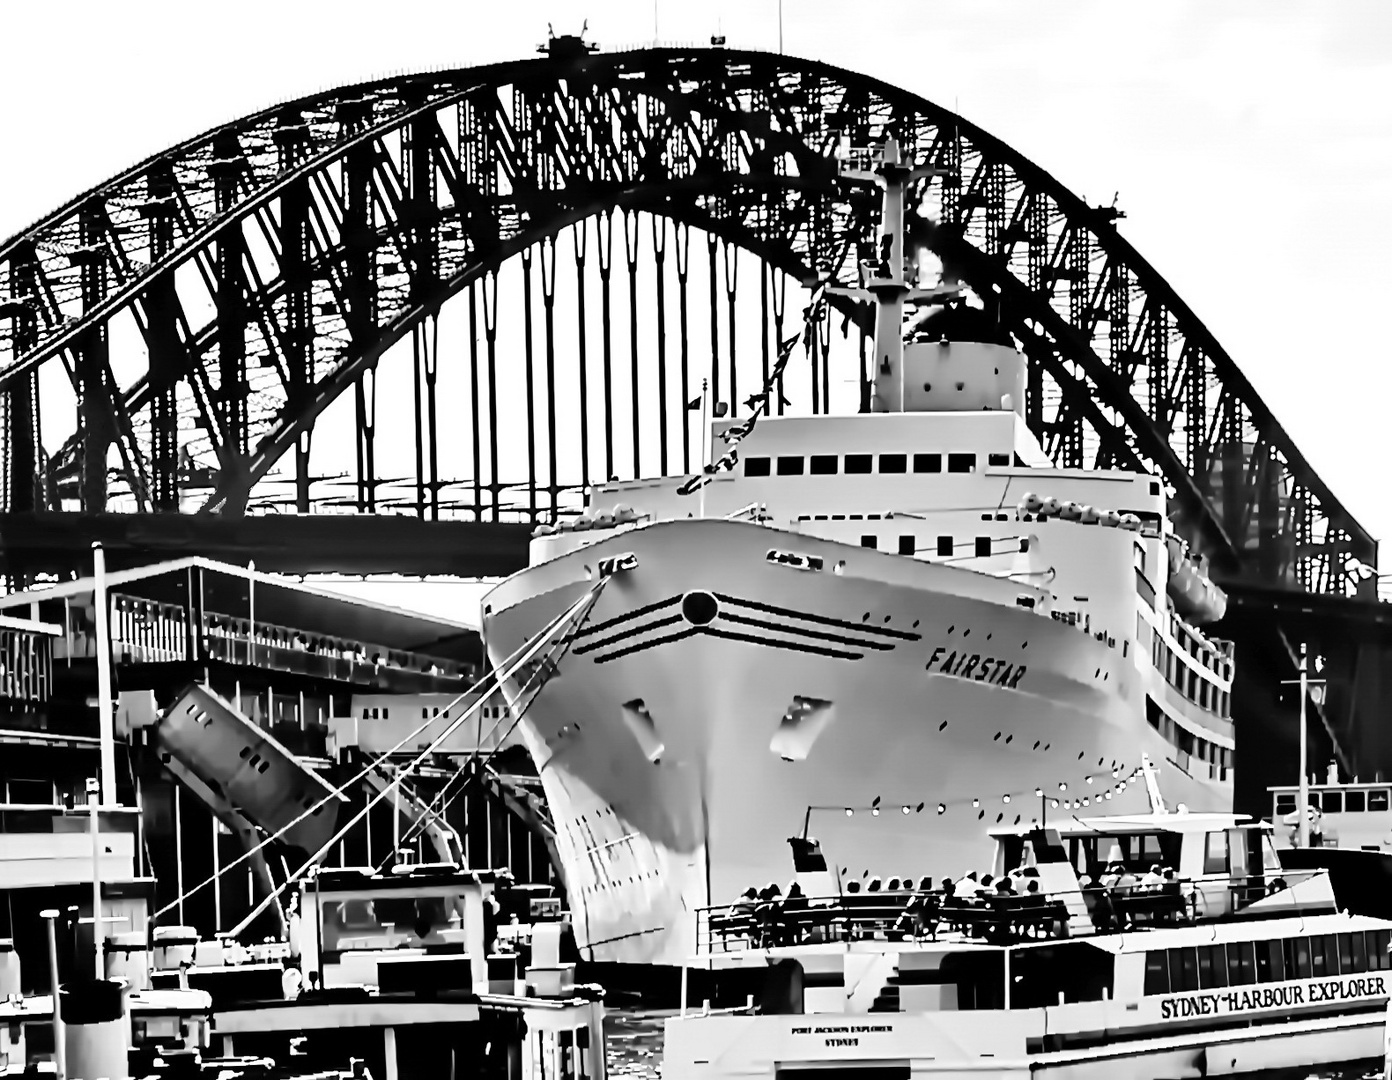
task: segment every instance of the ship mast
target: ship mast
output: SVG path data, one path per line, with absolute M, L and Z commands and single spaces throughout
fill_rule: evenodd
M 903 324 L 905 303 L 938 303 L 959 295 L 958 287 L 919 289 L 911 285 L 907 277 L 904 244 L 905 191 L 911 182 L 925 177 L 947 175 L 949 171 L 930 166 L 915 166 L 903 156 L 897 139 L 890 137 L 879 147 L 869 151 L 850 152 L 852 156 L 841 162 L 840 174 L 844 179 L 875 184 L 883 190 L 881 229 L 875 259 L 861 261 L 861 289 L 828 288 L 828 292 L 870 301 L 875 305 L 874 340 L 874 362 L 884 373 L 896 375 L 899 393 L 891 411 L 902 411 L 904 400 Z M 870 167 L 856 168 L 856 158 Z

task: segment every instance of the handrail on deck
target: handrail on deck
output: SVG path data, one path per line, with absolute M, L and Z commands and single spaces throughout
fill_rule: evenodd
M 1282 871 L 1269 884 L 1261 874 L 1236 883 L 1226 874 L 1168 881 L 1160 885 L 1134 885 L 1121 890 L 1098 885 L 1063 892 L 1026 894 L 986 892 L 971 898 L 948 897 L 942 890 L 856 893 L 832 897 L 779 897 L 697 909 L 697 955 L 707 955 L 817 943 L 847 943 L 860 940 L 937 940 L 940 933 L 954 933 L 996 944 L 1065 936 L 1076 907 L 1068 902 L 1082 899 L 1095 931 L 1189 924 L 1207 917 L 1205 894 L 1226 885 L 1236 912 L 1257 900 L 1314 877 L 1324 871 Z M 1296 904 L 1291 913 L 1299 913 L 1315 904 Z

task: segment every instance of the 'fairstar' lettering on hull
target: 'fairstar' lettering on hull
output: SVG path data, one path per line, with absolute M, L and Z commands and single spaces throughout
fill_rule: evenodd
M 978 654 L 957 653 L 938 646 L 933 651 L 924 669 L 932 673 L 970 679 L 1012 689 L 1016 688 L 1028 669 L 1026 665 L 1014 665 L 1004 660 Z

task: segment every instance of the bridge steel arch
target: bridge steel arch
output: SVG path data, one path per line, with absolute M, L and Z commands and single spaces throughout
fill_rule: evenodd
M 877 197 L 838 182 L 831 156 L 843 139 L 860 146 L 893 133 L 918 158 L 946 170 L 920 192 L 938 223 L 933 246 L 999 313 L 1030 355 L 1028 421 L 1059 465 L 1140 465 L 1163 475 L 1187 528 L 1230 575 L 1337 596 L 1361 589 L 1349 561 L 1376 562 L 1375 544 L 1320 480 L 1218 342 L 1168 284 L 1116 231 L 1114 212 L 1089 206 L 1004 143 L 940 106 L 878 81 L 807 59 L 722 49 L 653 49 L 605 54 L 555 46 L 547 58 L 407 76 L 330 91 L 246 116 L 158 154 L 84 194 L 0 246 L 0 422 L 4 445 L 2 510 L 55 509 L 73 489 L 83 510 L 102 510 L 112 497 L 106 461 L 118 450 L 117 488 L 141 511 L 179 508 L 180 437 L 193 432 L 219 464 L 205 511 L 237 513 L 279 457 L 297 455 L 299 504 L 308 508 L 308 447 L 316 417 L 343 392 L 354 393 L 359 423 L 359 509 L 372 510 L 373 366 L 389 345 L 427 325 L 453 295 L 482 293 L 486 336 L 497 321 L 497 266 L 512 255 L 555 261 L 554 236 L 565 227 L 618 214 L 626 231 L 639 210 L 705 232 L 796 279 L 853 277 L 856 258 L 877 233 Z M 41 447 L 41 367 L 60 364 L 78 404 L 74 434 L 52 455 Z M 135 383 L 118 386 L 111 363 L 111 325 L 132 316 L 149 358 Z M 421 466 L 419 512 L 437 511 L 433 457 L 429 480 Z M 491 500 L 473 507 L 480 520 L 500 519 L 495 446 Z M 529 518 L 543 518 L 533 454 Z M 557 496 L 552 438 L 551 508 Z M 425 359 L 425 392 L 435 387 Z

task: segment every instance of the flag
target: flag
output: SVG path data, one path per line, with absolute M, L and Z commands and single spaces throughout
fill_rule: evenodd
M 721 432 L 720 437 L 728 446 L 739 442 L 752 431 L 759 416 L 757 411 L 745 421 L 739 424 L 732 425 Z
M 713 464 L 705 466 L 703 472 L 690 477 L 677 488 L 677 495 L 689 495 L 696 492 L 709 483 L 718 473 L 732 471 L 738 462 L 738 451 L 733 447 Z
M 686 411 L 695 411 L 700 409 L 702 398 L 699 396 L 686 403 Z

